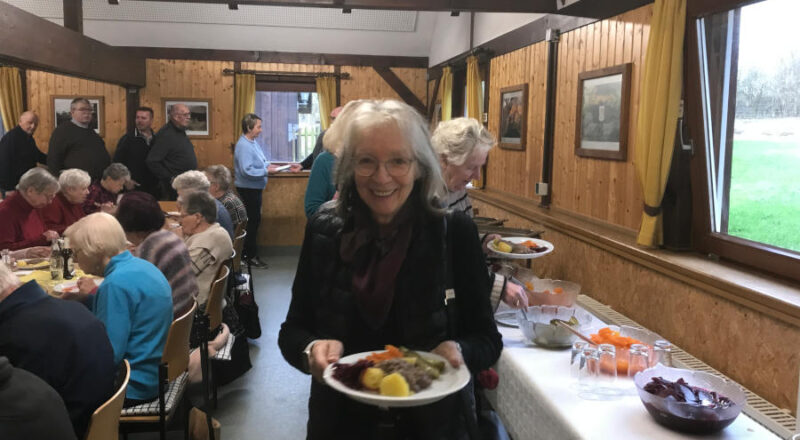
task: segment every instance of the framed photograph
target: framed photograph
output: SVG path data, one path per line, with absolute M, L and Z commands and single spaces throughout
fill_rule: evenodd
M 579 74 L 578 80 L 575 153 L 579 156 L 594 158 L 625 161 L 627 157 L 627 146 L 629 114 L 631 63 L 621 65 Z
M 524 150 L 526 145 L 527 106 L 528 101 L 528 83 L 500 89 L 500 102 L 499 145 L 501 148 L 517 150 Z
M 104 97 L 100 96 L 56 95 L 51 97 L 53 109 L 53 128 L 57 127 L 62 124 L 68 122 L 72 119 L 70 109 L 72 100 L 79 97 L 87 98 L 93 107 L 92 119 L 89 124 L 90 128 L 94 129 L 99 136 L 104 136 Z
M 191 138 L 208 139 L 212 138 L 211 123 L 211 99 L 201 98 L 162 98 L 162 105 L 164 109 L 165 122 L 169 119 L 168 115 L 172 106 L 176 104 L 183 104 L 187 106 L 191 114 L 189 126 L 186 131 L 187 136 Z

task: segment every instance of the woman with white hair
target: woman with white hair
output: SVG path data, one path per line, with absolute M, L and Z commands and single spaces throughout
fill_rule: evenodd
M 205 174 L 208 179 L 210 184 L 209 193 L 223 205 L 230 215 L 233 224 L 235 228 L 242 224 L 246 224 L 248 219 L 246 209 L 242 201 L 232 190 L 232 177 L 229 169 L 223 165 L 213 165 L 205 168 Z
M 0 249 L 17 250 L 21 249 L 48 245 L 51 240 L 59 237 L 59 233 L 47 228 L 39 210 L 45 207 L 51 203 L 59 189 L 58 181 L 45 168 L 34 168 L 24 173 L 16 187 L 16 192 L 5 199 L 0 205 Z M 43 249 L 33 249 L 22 254 L 17 253 L 15 257 L 19 258 L 48 255 Z
M 178 197 L 189 194 L 191 192 L 197 191 L 209 193 L 210 188 L 210 181 L 203 172 L 195 170 L 189 170 L 175 177 L 172 182 L 172 187 L 176 192 Z M 223 204 L 218 200 L 214 199 L 216 207 L 216 214 L 215 221 L 228 233 L 231 240 L 234 238 L 234 228 L 232 218 Z
M 114 217 L 106 213 L 94 213 L 83 218 L 66 229 L 65 233 L 75 253 L 75 260 L 86 274 L 105 277 L 94 295 L 88 294 L 95 289 L 94 280 L 85 277 L 78 280 L 79 292 L 62 294 L 62 298 L 83 301 L 100 321 L 104 323 L 114 354 L 114 360 L 117 365 L 127 358 L 131 367 L 130 381 L 126 392 L 125 407 L 133 406 L 156 399 L 158 392 L 158 367 L 173 315 L 170 285 L 160 270 L 148 261 L 135 257 L 127 250 L 126 236 L 122 227 Z
M 85 214 L 82 206 L 89 194 L 89 187 L 91 179 L 88 173 L 80 169 L 72 168 L 62 171 L 58 179 L 60 190 L 51 204 L 41 210 L 41 213 L 48 228 L 61 233 L 69 226 L 85 216 Z
M 427 124 L 411 106 L 395 101 L 373 101 L 360 104 L 344 128 L 344 140 L 336 172 L 336 182 L 340 195 L 335 204 L 323 206 L 308 224 L 292 292 L 290 308 L 279 335 L 279 345 L 286 360 L 301 371 L 312 374 L 308 428 L 308 439 L 331 438 L 374 438 L 380 423 L 388 419 L 394 422 L 388 437 L 439 439 L 464 439 L 469 422 L 475 422 L 473 410 L 465 405 L 472 391 L 470 386 L 431 405 L 387 411 L 357 402 L 321 383 L 323 369 L 346 355 L 382 349 L 387 344 L 438 353 L 455 368 L 465 364 L 474 373 L 493 365 L 499 356 L 502 346 L 489 303 L 489 281 L 474 222 L 461 213 L 446 215 L 439 198 L 444 189 L 439 163 L 430 145 Z M 445 302 L 445 291 L 452 289 L 456 298 Z
M 497 143 L 494 137 L 477 119 L 467 118 L 457 118 L 439 123 L 430 140 L 438 156 L 447 190 L 446 204 L 449 210 L 463 213 L 473 218 L 473 210 L 466 188 L 470 181 L 480 179 L 481 167 L 485 164 L 489 150 Z M 491 300 L 494 309 L 502 300 L 511 307 L 520 308 L 527 306 L 528 300 L 522 286 L 510 282 L 499 274 L 493 274 Z M 484 245 L 500 235 L 493 234 L 483 238 L 484 250 L 488 250 Z

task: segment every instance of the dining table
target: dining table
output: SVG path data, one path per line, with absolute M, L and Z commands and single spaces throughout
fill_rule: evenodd
M 504 348 L 494 368 L 500 378 L 496 389 L 486 392 L 487 398 L 497 413 L 514 440 L 553 439 L 565 440 L 574 439 L 645 439 L 650 440 L 685 439 L 688 435 L 670 430 L 656 423 L 649 414 L 635 391 L 610 400 L 588 400 L 579 393 L 577 381 L 570 373 L 570 349 L 554 349 L 542 348 L 527 342 L 519 328 L 497 325 L 503 339 Z M 690 438 L 767 440 L 784 438 L 743 412 L 732 424 L 715 434 Z M 590 313 L 597 324 L 617 324 L 592 312 L 599 303 L 584 295 L 578 295 L 578 306 Z M 505 311 L 499 308 L 498 313 Z
M 56 286 L 68 283 L 74 283 L 82 277 L 89 277 L 98 280 L 102 280 L 102 278 L 86 274 L 75 264 L 75 275 L 70 279 L 66 279 L 60 278 L 56 280 L 52 278 L 49 266 L 39 269 L 33 269 L 17 268 L 13 272 L 21 282 L 25 283 L 34 280 L 50 295 L 58 298 L 62 294 L 57 291 Z

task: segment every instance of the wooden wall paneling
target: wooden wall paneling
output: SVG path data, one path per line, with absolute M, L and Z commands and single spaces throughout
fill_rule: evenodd
M 370 67 L 348 66 L 342 66 L 342 73 L 350 73 L 350 79 L 342 81 L 341 88 L 341 103 L 344 104 L 355 99 L 390 99 L 401 100 L 400 96 Z M 424 102 L 425 98 L 425 79 L 426 69 L 401 68 L 391 69 L 398 75 L 414 94 Z
M 412 68 L 390 68 L 422 102 L 427 104 L 427 98 L 426 77 L 427 71 L 426 69 Z
M 530 72 L 528 121 L 527 136 L 527 181 L 525 191 L 526 197 L 535 198 L 535 183 L 542 181 L 542 165 L 545 124 L 546 98 L 547 70 L 548 42 L 541 42 L 531 46 L 531 56 L 529 60 Z
M 104 96 L 103 123 L 103 138 L 109 152 L 113 155 L 118 140 L 125 133 L 126 103 L 126 89 L 118 85 L 89 80 L 75 77 L 28 69 L 26 75 L 28 109 L 35 111 L 39 115 L 40 124 L 34 135 L 38 147 L 43 151 L 47 152 L 50 137 L 54 128 L 54 121 L 52 103 L 52 96 L 56 95 L 93 96 Z

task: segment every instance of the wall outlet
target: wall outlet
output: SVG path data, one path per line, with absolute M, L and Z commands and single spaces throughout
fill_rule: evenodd
M 541 182 L 537 182 L 535 185 L 535 194 L 539 196 L 546 196 L 548 195 L 549 185 L 546 183 Z

